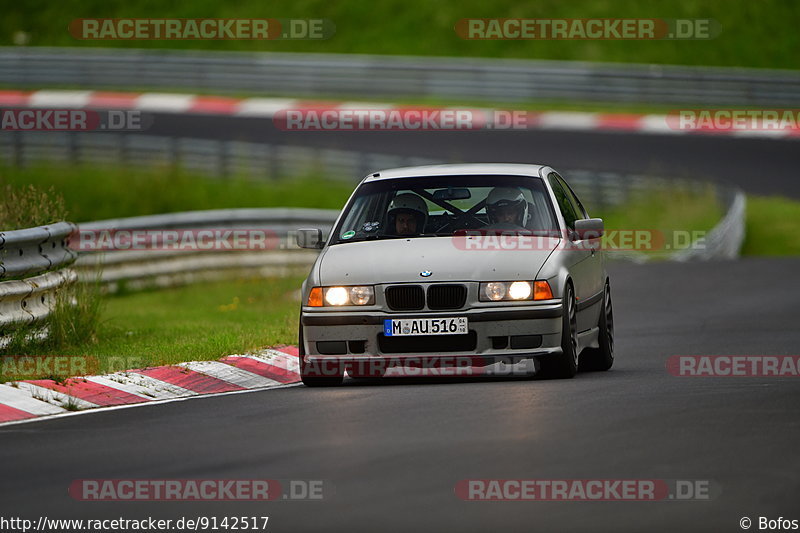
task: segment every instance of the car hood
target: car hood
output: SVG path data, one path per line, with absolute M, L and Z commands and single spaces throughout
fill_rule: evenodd
M 467 281 L 533 279 L 560 240 L 555 238 L 537 238 L 534 245 L 520 246 L 523 242 L 513 240 L 502 243 L 496 240 L 483 240 L 477 250 L 473 242 L 461 237 L 431 237 L 427 238 L 395 239 L 347 243 L 330 246 L 324 252 L 318 263 L 320 283 L 324 285 L 357 284 L 372 284 L 423 281 L 431 282 L 454 280 Z M 430 271 L 431 275 L 427 277 L 420 276 L 422 271 Z

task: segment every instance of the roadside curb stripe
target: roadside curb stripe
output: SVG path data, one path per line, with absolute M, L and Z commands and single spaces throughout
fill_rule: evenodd
M 94 91 L 50 90 L 41 90 L 30 93 L 28 104 L 33 107 L 56 108 L 81 108 L 85 107 L 89 104 Z
M 44 403 L 48 403 L 64 408 L 71 405 L 78 409 L 87 409 L 99 407 L 99 405 L 89 401 L 45 387 L 41 386 L 35 382 L 22 381 L 16 383 L 21 390 L 28 392 L 31 397 Z
M 196 392 L 147 376 L 132 371 L 112 374 L 105 376 L 91 376 L 86 379 L 120 389 L 137 395 L 154 399 L 168 399 L 193 396 L 198 394 Z
M 227 392 L 237 390 L 245 390 L 245 388 L 238 385 L 185 368 L 174 366 L 165 366 L 135 371 L 137 373 L 176 385 L 200 394 Z
M 0 105 L 12 106 L 21 105 L 27 105 L 29 101 L 29 92 L 10 90 L 0 90 Z
M 56 414 L 66 412 L 64 408 L 33 398 L 29 391 L 19 387 L 14 387 L 6 384 L 0 386 L 0 405 L 5 405 L 29 413 L 33 416 L 40 416 Z
M 279 346 L 274 349 L 274 351 L 279 351 L 288 354 L 292 356 L 299 357 L 299 350 L 298 346 L 291 346 L 285 345 L 287 346 Z
M 191 112 L 199 112 L 217 114 L 233 114 L 238 110 L 239 104 L 239 100 L 233 98 L 215 97 L 197 96 L 193 101 L 189 110 Z
M 131 374 L 127 374 L 124 378 L 120 375 L 98 376 L 89 376 L 83 379 L 108 387 L 120 390 L 132 395 L 143 398 L 145 400 L 150 400 L 157 399 L 156 395 L 146 389 L 131 382 Z M 169 398 L 178 396 L 181 394 L 170 393 L 161 397 Z M 145 379 L 145 377 L 137 374 L 137 378 Z M 194 394 L 189 391 L 185 391 L 189 394 Z M 164 383 L 154 380 L 157 383 Z
M 0 90 L 0 105 L 20 107 L 86 108 L 111 109 L 134 109 L 152 112 L 209 114 L 216 115 L 271 118 L 283 110 L 344 110 L 351 109 L 420 110 L 435 111 L 461 109 L 453 106 L 439 107 L 419 105 L 400 105 L 385 103 L 349 101 L 320 101 L 285 98 L 256 97 L 239 99 L 221 96 L 150 92 L 134 93 L 101 91 L 45 90 L 34 91 Z M 525 111 L 527 118 L 527 128 L 587 131 L 636 132 L 651 134 L 714 135 L 728 135 L 736 137 L 757 137 L 767 139 L 800 139 L 800 128 L 765 131 L 752 130 L 672 129 L 667 122 L 667 115 L 650 114 L 608 113 L 560 111 L 532 111 Z M 492 126 L 495 111 L 512 111 L 483 108 L 469 108 L 483 116 L 486 120 L 476 119 L 476 127 Z
M 293 373 L 299 374 L 299 363 L 297 355 L 290 354 L 272 349 L 265 349 L 258 353 L 254 354 L 248 354 L 249 357 L 258 361 L 281 368 Z
M 35 417 L 36 415 L 22 411 L 7 405 L 0 404 L 0 422 L 6 422 L 26 419 Z
M 102 92 L 98 91 L 93 93 L 90 102 L 92 107 L 105 108 L 134 108 L 140 95 L 136 93 L 114 92 Z
M 298 374 L 283 368 L 263 362 L 251 357 L 245 356 L 229 356 L 222 361 L 233 366 L 272 380 L 285 384 L 297 382 L 300 379 Z
M 202 395 L 235 393 L 284 387 L 300 382 L 296 346 L 280 346 L 263 349 L 256 354 L 230 355 L 218 361 L 196 361 L 167 366 L 131 370 L 100 376 L 87 376 L 67 379 L 63 384 L 49 379 L 29 380 L 0 384 L 0 424 L 11 424 L 43 416 L 49 417 L 76 414 L 83 410 L 98 408 L 112 408 L 185 399 Z
M 85 380 L 81 378 L 71 378 L 66 380 L 64 385 L 59 384 L 51 380 L 29 380 L 24 382 L 47 389 L 100 406 L 107 406 L 141 402 L 149 400 L 144 398 L 130 394 L 122 390 L 110 387 L 97 383 Z
M 246 389 L 259 388 L 273 386 L 282 382 L 278 380 L 272 379 L 226 363 L 227 361 L 220 362 L 216 361 L 200 361 L 200 362 L 181 363 L 180 366 L 190 369 L 233 384 Z

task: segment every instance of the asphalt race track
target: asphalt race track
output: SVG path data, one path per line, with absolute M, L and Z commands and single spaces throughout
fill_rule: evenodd
M 276 128 L 270 119 L 206 115 L 154 114 L 152 127 L 144 133 L 150 134 L 215 139 L 225 139 L 425 157 L 450 162 L 508 162 L 548 164 L 557 169 L 584 169 L 710 180 L 736 185 L 749 193 L 782 195 L 800 198 L 800 141 L 708 135 L 657 135 L 619 132 L 532 130 L 502 131 L 412 131 L 344 132 L 282 131 Z
M 226 515 L 271 516 L 267 531 L 741 531 L 738 520 L 747 515 L 757 524 L 758 516 L 798 518 L 800 423 L 797 414 L 800 396 L 796 378 L 685 378 L 671 376 L 664 367 L 669 355 L 717 355 L 798 354 L 800 334 L 797 324 L 800 259 L 745 259 L 738 262 L 640 265 L 617 263 L 611 265 L 617 328 L 617 362 L 609 373 L 581 373 L 573 380 L 549 381 L 521 379 L 413 381 L 394 384 L 348 382 L 335 389 L 307 389 L 302 386 L 104 412 L 0 428 L 0 459 L 4 479 L 1 497 L 8 516 L 63 518 L 130 518 Z M 323 501 L 167 503 L 77 502 L 66 491 L 73 479 L 188 479 L 322 479 L 330 490 Z M 511 479 L 668 479 L 709 480 L 722 491 L 711 500 L 640 502 L 465 502 L 454 496 L 457 481 L 476 478 Z

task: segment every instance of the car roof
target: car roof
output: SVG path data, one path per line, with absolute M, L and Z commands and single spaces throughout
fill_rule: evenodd
M 476 163 L 472 164 L 448 164 L 393 168 L 372 173 L 365 178 L 363 182 L 369 182 L 387 179 L 415 178 L 429 176 L 466 175 L 515 175 L 539 177 L 541 169 L 547 167 L 546 165 L 530 164 L 484 163 Z

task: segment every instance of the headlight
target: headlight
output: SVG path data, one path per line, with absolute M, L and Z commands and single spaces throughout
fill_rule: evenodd
M 350 288 L 349 293 L 350 301 L 356 305 L 367 305 L 372 302 L 374 293 L 372 286 L 354 286 Z
M 524 281 L 518 281 L 511 283 L 508 289 L 508 293 L 509 297 L 513 300 L 525 300 L 530 298 L 533 292 L 532 287 L 530 282 Z
M 548 281 L 504 281 L 502 282 L 486 282 L 480 284 L 479 293 L 479 297 L 480 301 L 513 301 L 553 299 Z
M 482 301 L 484 299 L 492 301 L 499 301 L 504 299 L 507 293 L 506 282 L 490 282 L 488 283 L 482 284 L 481 297 Z
M 314 287 L 310 292 L 307 305 L 312 307 L 331 306 L 343 306 L 354 305 L 358 306 L 374 304 L 374 290 L 372 286 L 335 286 L 331 287 Z
M 350 301 L 348 290 L 344 287 L 331 287 L 324 291 L 325 296 L 324 297 L 325 302 L 329 305 L 336 306 L 346 305 Z

